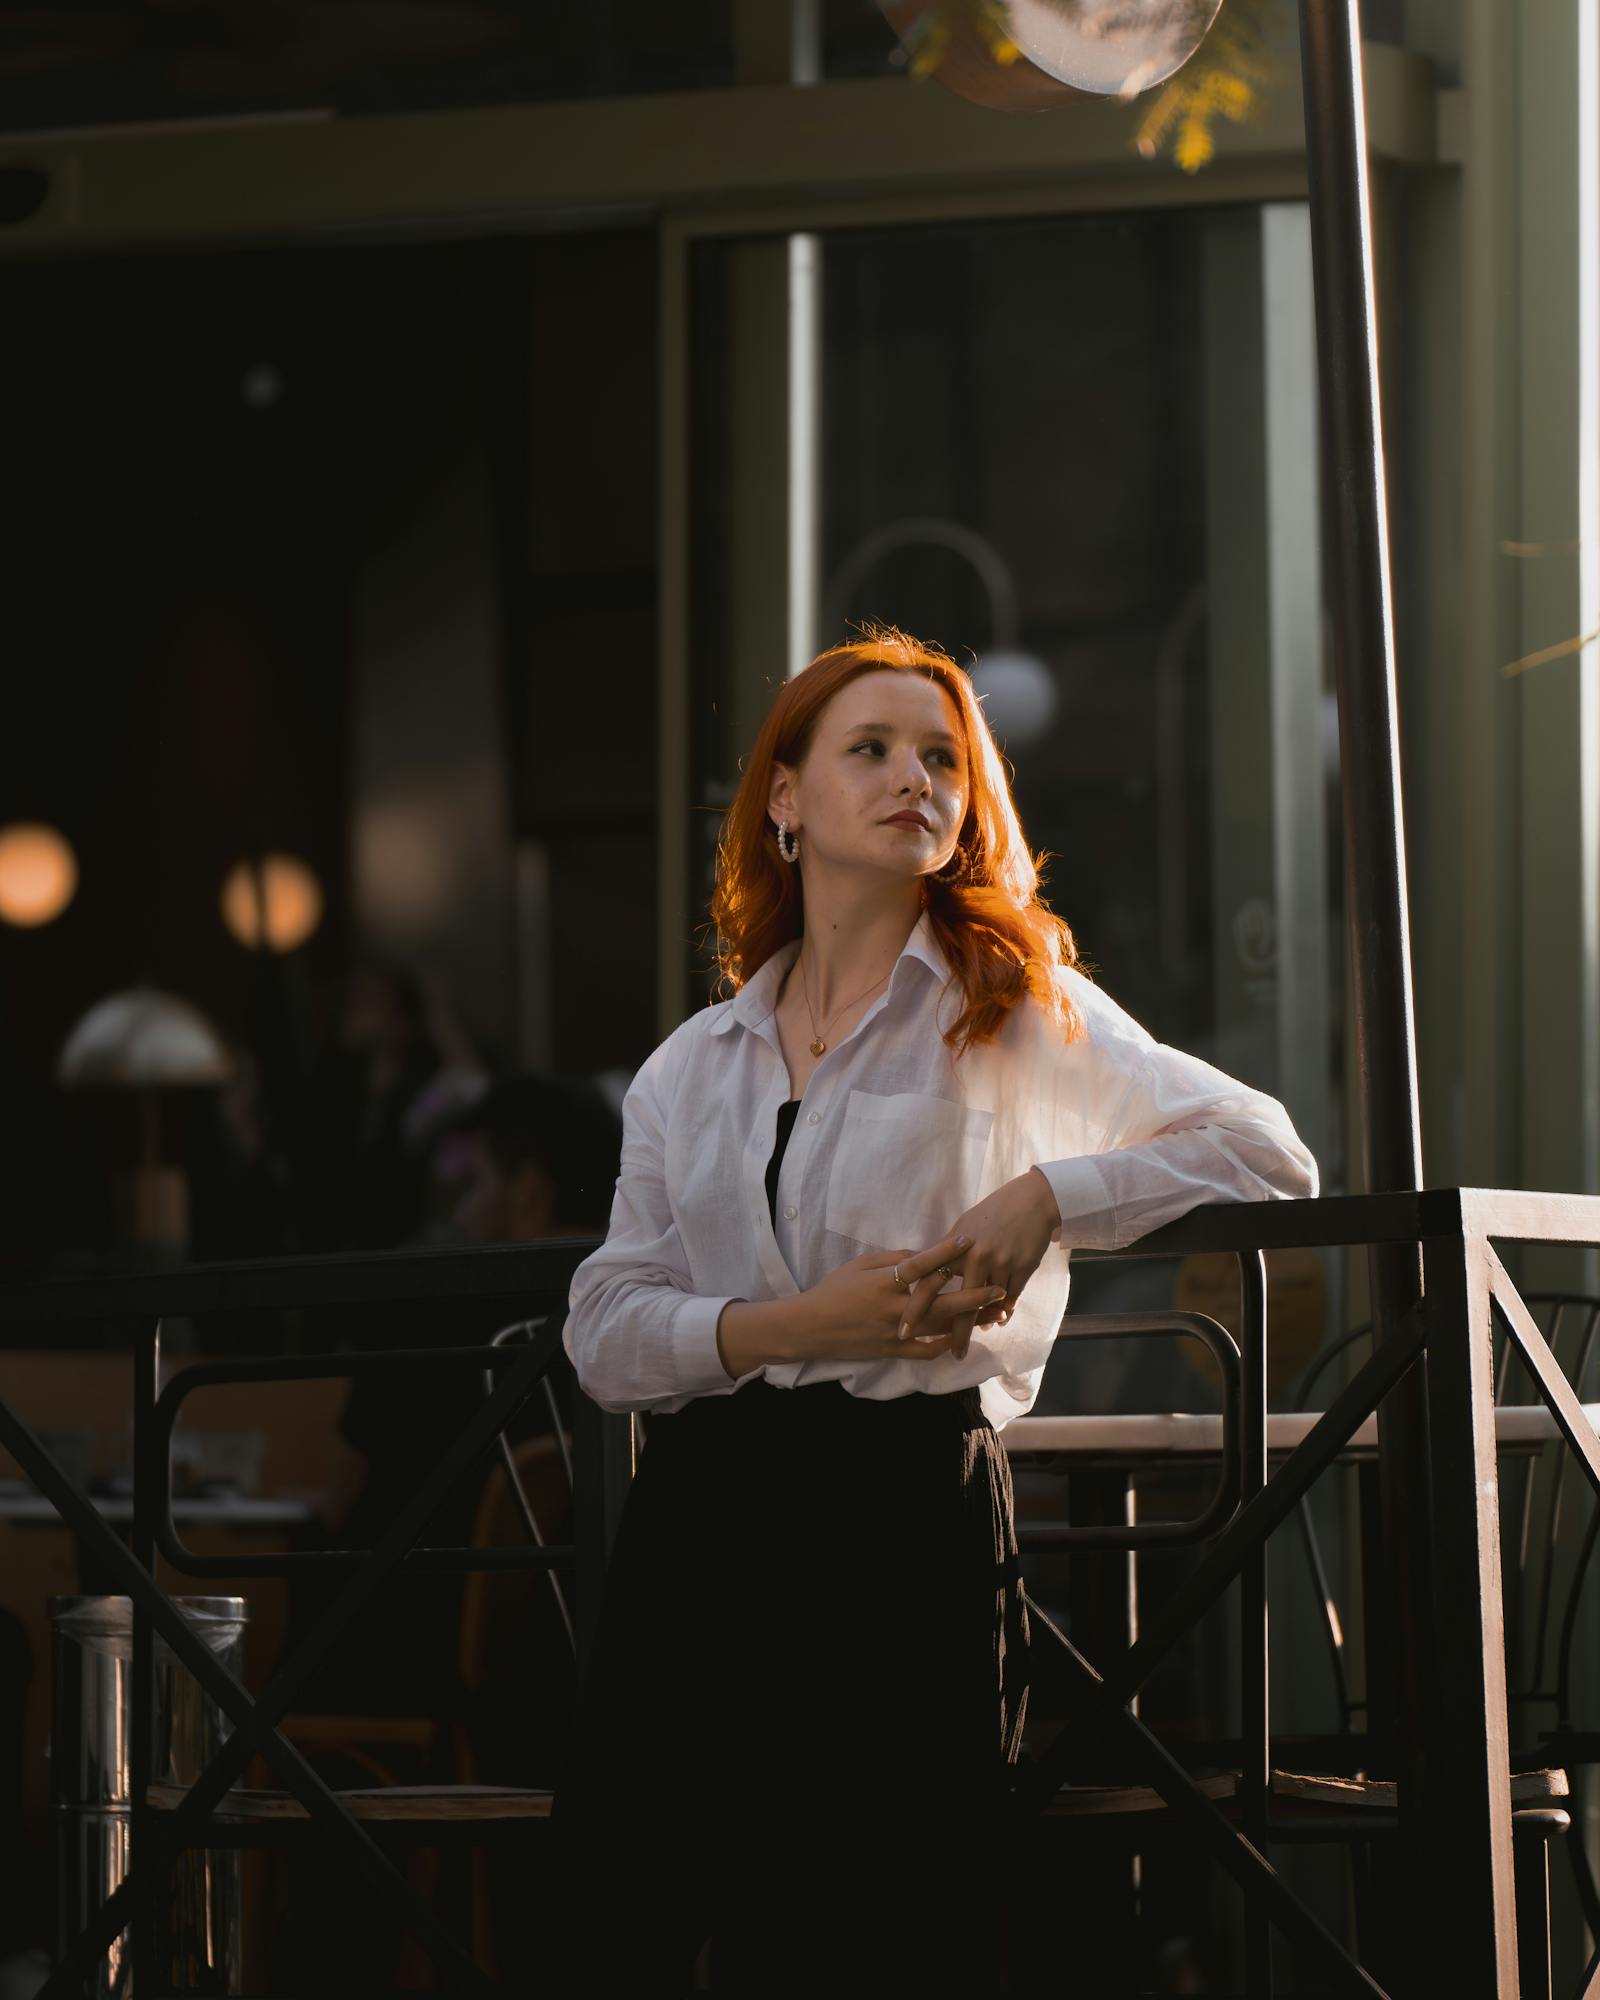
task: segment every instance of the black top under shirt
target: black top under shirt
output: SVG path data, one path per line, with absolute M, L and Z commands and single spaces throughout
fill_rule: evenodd
M 765 1183 L 770 1215 L 775 1229 L 776 1217 L 776 1193 L 781 1164 L 798 1112 L 800 1100 L 792 1099 L 781 1104 L 777 1113 L 776 1144 L 766 1170 Z

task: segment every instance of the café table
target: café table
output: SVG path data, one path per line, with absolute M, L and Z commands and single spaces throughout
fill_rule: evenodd
M 1137 1411 L 1020 1417 L 998 1432 L 1018 1471 L 1031 1461 L 1066 1478 L 1063 1513 L 1073 1525 L 1134 1524 L 1140 1517 L 1139 1478 L 1223 1458 L 1225 1428 L 1220 1413 Z M 1063 1590 L 1067 1631 L 1096 1663 L 1110 1663 L 1140 1636 L 1140 1552 L 1129 1547 L 1112 1563 L 1075 1554 L 1054 1580 Z M 1114 1843 L 1073 1856 L 1080 1886 L 1105 1910 L 1123 1910 L 1128 1923 L 1140 1902 L 1180 1927 L 1194 1919 L 1185 1873 L 1154 1850 L 1132 1860 Z M 1274 1756 L 1287 1756 L 1299 1775 L 1274 1771 L 1271 1788 L 1330 1800 L 1341 1781 L 1319 1774 L 1344 1770 L 1350 1740 L 1332 1733 L 1273 1738 Z M 1378 1556 L 1372 1539 L 1380 1534 L 1377 1419 L 1373 1415 L 1354 1431 L 1335 1462 L 1351 1467 L 1359 1483 L 1363 1572 Z M 1544 1402 L 1496 1406 L 1494 1431 L 1500 1456 L 1526 1459 L 1563 1436 L 1550 1409 Z M 1390 1709 L 1388 1646 L 1380 1615 L 1363 1621 L 1367 1689 L 1377 1693 L 1379 1715 Z M 1280 1461 L 1304 1441 L 1323 1411 L 1268 1412 L 1265 1442 L 1268 1457 Z M 1231 1764 L 1239 1748 L 1202 1730 L 1188 1741 L 1188 1751 L 1205 1767 Z M 1388 1905 L 1382 1884 L 1368 1890 L 1367 1920 L 1376 1935 L 1403 1918 Z M 1044 1526 L 1018 1509 L 1018 1541 L 1027 1559 L 1030 1527 Z M 1582 1404 L 1583 1417 L 1600 1436 L 1600 1402 Z M 1346 1786 L 1366 1806 L 1376 1786 Z M 1562 1798 L 1530 1792 L 1537 1805 L 1560 1807 Z M 1090 1764 L 1088 1782 L 1108 1784 L 1109 1776 Z M 1550 1772 L 1528 1772 L 1530 1787 L 1550 1780 Z M 1295 1830 L 1300 1838 L 1316 1831 L 1314 1817 Z M 1277 1812 L 1294 1815 L 1295 1801 L 1278 1800 Z M 1367 1742 L 1376 1716 L 1369 1710 Z
M 206 1523 L 253 1529 L 271 1527 L 306 1528 L 319 1518 L 318 1510 L 309 1500 L 226 1494 L 175 1496 L 171 1504 L 172 1517 L 177 1523 L 197 1524 Z M 53 1502 L 21 1482 L 0 1484 L 0 1522 L 60 1526 L 61 1516 Z M 132 1494 L 101 1494 L 91 1491 L 87 1498 L 103 1519 L 115 1526 L 131 1525 L 133 1518 Z
M 1222 1443 L 1222 1417 L 1211 1413 L 1147 1412 L 1025 1417 L 1014 1419 L 998 1433 L 1008 1452 L 1081 1454 L 1140 1463 L 1178 1456 L 1216 1454 Z M 1502 1449 L 1530 1450 L 1561 1436 L 1553 1416 L 1546 1404 L 1500 1405 L 1495 1412 L 1497 1441 Z M 1266 1420 L 1268 1454 L 1284 1455 L 1303 1441 L 1323 1413 L 1319 1411 L 1269 1413 Z M 1354 1431 L 1341 1457 L 1377 1450 L 1377 1419 L 1371 1415 Z M 1600 1433 L 1600 1402 L 1582 1405 L 1588 1422 Z
M 231 1490 L 174 1495 L 170 1505 L 173 1521 L 181 1528 L 236 1532 L 255 1538 L 276 1530 L 294 1545 L 323 1517 L 317 1501 L 307 1496 L 255 1496 Z M 62 1530 L 62 1517 L 55 1504 L 25 1481 L 0 1480 L 0 1527 L 13 1527 L 28 1535 Z M 134 1527 L 134 1503 L 131 1491 L 90 1489 L 86 1497 L 103 1522 L 126 1542 Z M 86 1596 L 114 1592 L 116 1586 L 81 1535 L 72 1534 L 77 1592 Z
M 1069 1517 L 1097 1524 L 1132 1523 L 1137 1517 L 1137 1484 L 1140 1473 L 1218 1456 L 1223 1446 L 1223 1418 L 1215 1413 L 1149 1411 L 1020 1417 L 1003 1426 L 998 1435 L 1012 1457 L 1065 1460 Z M 1132 1644 L 1140 1633 L 1137 1553 L 1127 1550 L 1113 1580 L 1102 1565 L 1080 1561 L 1072 1564 L 1071 1617 L 1097 1647 L 1119 1650 Z M 1496 1445 L 1502 1455 L 1526 1457 L 1562 1436 L 1546 1403 L 1497 1405 L 1495 1412 Z M 1359 1468 L 1363 1541 L 1378 1533 L 1376 1416 L 1369 1416 L 1352 1434 L 1337 1460 Z M 1307 1437 L 1322 1411 L 1268 1412 L 1265 1443 L 1269 1457 L 1283 1458 Z M 1367 1625 L 1369 1686 L 1386 1681 L 1388 1669 L 1374 1624 Z M 1600 1435 L 1599 1402 L 1581 1405 L 1589 1425 Z M 1018 1520 L 1019 1544 L 1028 1553 L 1028 1521 Z

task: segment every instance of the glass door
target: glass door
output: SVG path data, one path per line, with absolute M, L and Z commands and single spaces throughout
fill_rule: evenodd
M 1334 830 L 1337 745 L 1323 667 L 1309 239 L 1303 203 L 1002 219 L 702 239 L 688 256 L 686 699 L 691 797 L 681 900 L 691 927 L 704 925 L 719 818 L 776 685 L 863 619 L 885 620 L 943 644 L 971 669 L 1010 764 L 1025 832 L 1050 857 L 1046 891 L 1110 993 L 1156 1033 L 1283 1097 L 1333 1187 L 1339 1184 L 1340 909 Z M 708 932 L 681 964 L 681 1013 L 708 993 Z

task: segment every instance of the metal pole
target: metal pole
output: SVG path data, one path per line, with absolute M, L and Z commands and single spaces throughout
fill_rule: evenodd
M 1374 281 L 1357 0 L 1301 0 L 1302 52 L 1326 499 L 1331 533 L 1330 613 L 1337 680 L 1357 1047 L 1363 1115 L 1363 1163 L 1369 1192 L 1411 1189 L 1422 1183 L 1384 465 L 1379 407 Z
M 1397 718 L 1396 680 L 1358 0 L 1300 0 L 1301 49 L 1317 327 L 1324 489 L 1328 511 L 1329 603 L 1338 700 L 1347 892 L 1365 1185 L 1370 1193 L 1420 1187 L 1421 1159 Z M 1395 1648 L 1395 1707 L 1390 1744 L 1381 1717 L 1374 1713 L 1375 1754 L 1392 1756 L 1400 1787 L 1406 1894 L 1422 1894 L 1423 1831 L 1419 1815 L 1428 1691 L 1434 1672 L 1427 1392 L 1423 1369 L 1415 1369 L 1379 1409 L 1380 1475 L 1389 1559 L 1387 1580 L 1368 1578 L 1369 1604 L 1386 1604 Z M 1375 1338 L 1392 1338 L 1421 1293 L 1420 1252 L 1410 1247 L 1378 1246 L 1369 1252 Z

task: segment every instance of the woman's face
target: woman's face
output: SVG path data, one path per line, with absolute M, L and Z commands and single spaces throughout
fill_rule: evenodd
M 956 705 L 938 684 L 916 673 L 891 671 L 865 673 L 843 687 L 823 709 L 808 753 L 799 769 L 775 765 L 769 816 L 800 828 L 802 851 L 814 863 L 874 867 L 903 876 L 937 872 L 952 856 L 968 803 L 967 759 Z M 895 815 L 916 815 L 920 825 Z

